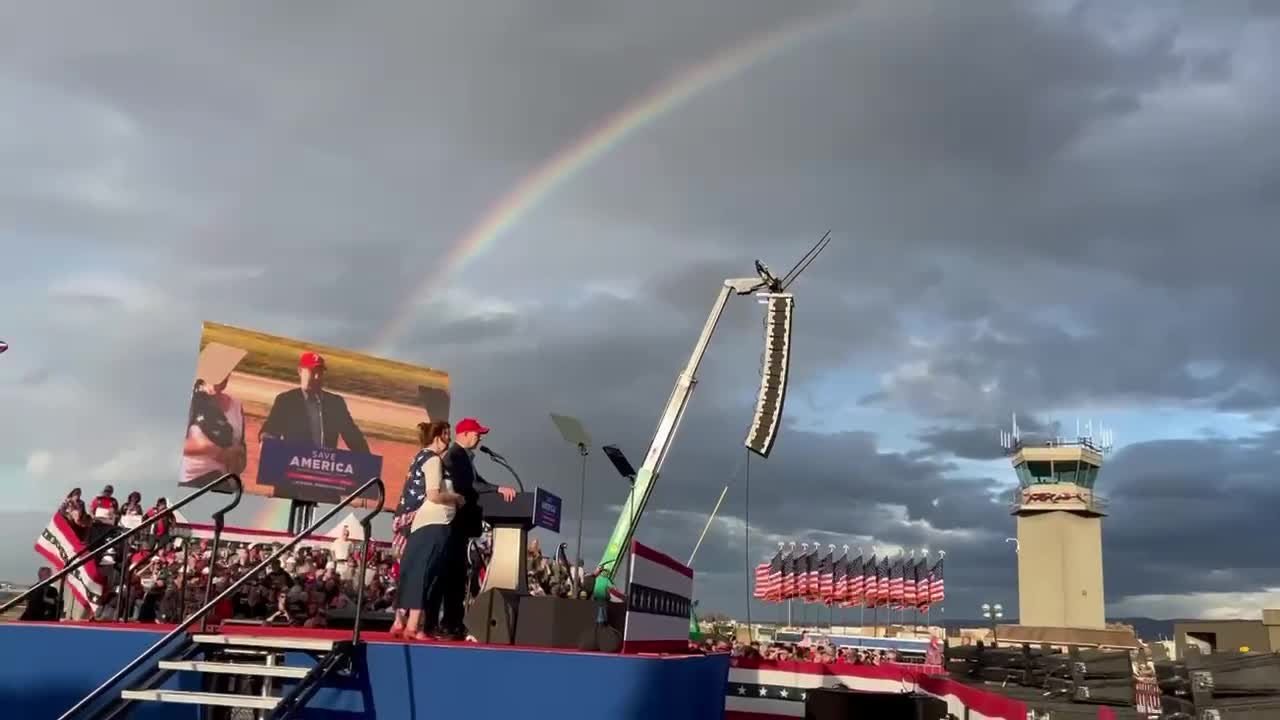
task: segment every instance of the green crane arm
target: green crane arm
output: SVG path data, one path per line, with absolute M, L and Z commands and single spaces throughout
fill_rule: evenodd
M 687 364 L 680 374 L 660 420 L 641 467 L 637 472 L 631 491 L 623 507 L 598 568 L 594 593 L 597 600 L 607 600 L 614 585 L 614 580 L 630 545 L 639 519 L 647 503 L 697 382 L 696 374 L 717 325 L 730 298 L 735 294 L 746 295 L 769 286 L 772 277 L 729 279 L 724 281 L 704 327 Z

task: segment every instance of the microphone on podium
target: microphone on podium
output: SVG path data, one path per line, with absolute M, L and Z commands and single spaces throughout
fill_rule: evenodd
M 509 472 L 510 472 L 515 480 L 520 492 L 525 492 L 522 481 L 509 462 L 500 454 L 481 444 L 477 449 L 489 456 L 496 462 L 505 468 Z

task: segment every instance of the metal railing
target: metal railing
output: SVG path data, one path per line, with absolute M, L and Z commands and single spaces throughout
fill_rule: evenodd
M 59 720 L 70 720 L 79 712 L 100 698 L 103 694 L 130 674 L 138 670 L 148 659 L 197 622 L 204 628 L 204 619 L 211 610 L 241 587 L 330 520 L 341 510 L 359 498 L 371 488 L 377 488 L 377 504 L 361 521 L 366 545 L 362 549 L 359 567 L 356 614 L 352 637 L 353 644 L 359 642 L 360 621 L 362 610 L 364 578 L 368 556 L 367 545 L 371 537 L 371 519 L 382 511 L 385 501 L 385 486 L 380 477 L 374 477 L 358 488 L 306 528 L 238 578 L 180 623 L 176 627 L 60 716 Z
M 99 543 L 80 552 L 60 570 L 44 580 L 38 582 L 19 595 L 0 606 L 0 614 L 39 591 L 61 580 L 89 562 L 101 556 L 114 546 L 128 548 L 127 541 L 173 515 L 177 511 L 225 482 L 230 482 L 233 486 L 231 502 L 214 514 L 216 526 L 215 543 L 220 535 L 224 516 L 239 504 L 243 491 L 242 481 L 237 474 L 229 473 L 190 494 L 164 510 L 146 519 L 137 526 L 118 536 L 107 535 Z M 123 557 L 120 571 L 126 576 L 133 569 L 129 567 L 130 558 Z

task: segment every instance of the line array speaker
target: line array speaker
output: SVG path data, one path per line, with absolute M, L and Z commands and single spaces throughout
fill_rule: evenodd
M 789 294 L 769 294 L 767 298 L 767 306 L 764 359 L 760 389 L 754 413 L 745 443 L 746 447 L 760 456 L 767 458 L 772 450 L 783 409 L 788 379 L 794 297 Z

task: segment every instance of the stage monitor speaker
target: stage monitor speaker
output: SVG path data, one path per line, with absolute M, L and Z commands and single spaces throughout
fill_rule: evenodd
M 948 716 L 946 701 L 930 696 L 907 693 L 881 693 L 853 691 L 841 688 L 821 688 L 807 691 L 804 716 L 806 720 L 886 720 L 890 718 L 897 720 L 946 720 Z
M 464 621 L 470 634 L 480 643 L 510 645 L 515 643 L 518 624 L 520 603 L 523 596 L 511 590 L 501 589 L 490 589 L 479 593 L 466 612 Z
M 563 598 L 551 596 L 523 596 L 520 601 L 519 613 L 520 621 L 517 630 L 515 644 L 525 646 L 616 652 L 621 649 L 621 631 L 624 620 L 621 603 L 608 603 L 607 622 L 601 627 L 597 621 L 599 604 L 591 599 Z
M 368 631 L 373 632 L 385 632 L 389 631 L 394 621 L 394 614 L 383 611 L 365 612 L 361 615 L 361 628 L 362 632 Z M 326 627 L 330 629 L 339 629 L 348 630 L 353 628 L 355 615 L 354 610 L 346 609 L 342 610 L 331 610 L 326 613 Z
M 773 446 L 783 410 L 788 379 L 794 297 L 788 294 L 768 295 L 768 308 L 766 322 L 764 361 L 760 389 L 752 420 L 745 443 L 746 447 L 762 457 L 768 458 Z

